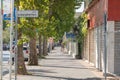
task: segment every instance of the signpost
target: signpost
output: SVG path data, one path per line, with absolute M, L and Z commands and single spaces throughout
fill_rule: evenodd
M 0 0 L 4 2 L 1 2 L 3 14 L 1 18 L 1 20 L 10 20 L 10 25 L 11 23 L 10 28 L 10 54 L 11 52 L 10 57 L 9 70 L 9 80 L 13 79 L 11 78 L 12 68 L 12 48 L 13 34 L 13 17 L 15 21 L 16 16 L 15 15 L 14 1 L 15 0 Z M 1 32 L 0 30 L 1 34 L 0 33 L 1 39 L 0 37 L 1 40 L 1 48 L 3 46 L 2 33 L 2 29 L 4 28 L 0 27 Z M 2 49 L 0 48 L 1 49 L 1 53 L 2 53 Z M 2 75 L 1 76 L 1 80 L 2 80 Z M 0 73 L 2 74 L 2 72 Z M 1 58 L 2 58 L 2 57 L 1 56 Z M 2 60 L 1 59 L 1 61 L 2 61 Z M 2 68 L 1 69 L 2 71 Z
M 14 6 L 14 0 L 1 0 L 0 3 L 0 65 L 1 63 L 0 70 L 0 80 L 2 80 L 2 75 L 3 77 L 2 72 L 3 74 L 2 69 L 2 56 L 3 50 L 2 52 L 3 48 L 2 50 L 3 44 L 3 37 L 1 36 L 3 36 L 2 32 L 3 28 L 3 20 L 10 20 L 10 25 L 11 23 L 10 28 L 10 54 L 12 52 L 12 48 L 13 34 L 13 25 L 14 27 L 13 22 L 14 21 L 15 21 L 17 26 L 17 18 L 20 17 L 34 17 L 32 18 L 37 17 L 38 17 L 38 10 L 25 10 L 17 11 L 16 7 L 15 9 Z M 13 79 L 12 78 L 12 74 L 11 76 L 12 70 L 12 53 L 10 56 L 9 71 L 9 80 Z M 15 55 L 15 80 L 17 80 L 17 55 Z M 16 27 L 15 33 L 16 35 L 15 34 L 16 41 L 17 43 L 17 29 Z
M 6 20 L 10 20 L 11 12 L 11 0 L 3 0 L 3 19 Z

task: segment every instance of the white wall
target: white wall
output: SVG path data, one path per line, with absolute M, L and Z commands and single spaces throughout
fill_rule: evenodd
M 108 21 L 107 24 L 107 31 L 108 29 L 107 34 L 107 61 L 108 65 L 107 63 L 108 70 L 107 68 L 108 72 L 113 73 L 114 73 L 114 26 L 115 28 L 114 24 L 115 25 L 114 21 Z

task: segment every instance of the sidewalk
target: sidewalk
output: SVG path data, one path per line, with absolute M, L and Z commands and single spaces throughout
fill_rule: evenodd
M 17 76 L 17 80 L 104 80 L 104 77 L 103 77 L 101 72 L 98 71 L 92 66 L 86 62 L 82 60 L 78 60 L 71 58 L 73 57 L 67 54 L 64 54 L 61 52 L 59 47 L 56 47 L 54 51 L 53 49 L 52 53 L 48 53 L 50 54 L 46 57 L 46 59 L 39 60 L 39 62 L 40 66 L 27 66 L 27 69 L 29 73 L 32 73 L 32 75 L 19 75 Z M 118 80 L 116 79 L 112 79 L 111 77 L 107 77 L 110 78 L 107 80 Z M 6 80 L 8 80 L 7 77 Z M 8 76 L 7 74 L 6 77 Z

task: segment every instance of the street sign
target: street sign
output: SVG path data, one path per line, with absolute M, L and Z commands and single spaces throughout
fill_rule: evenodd
M 11 12 L 10 10 L 11 6 L 11 0 L 3 0 L 3 20 L 10 20 Z
M 10 19 L 11 15 L 12 14 L 4 14 L 3 16 L 3 20 L 11 20 L 11 17 Z
M 71 33 L 66 33 L 66 38 L 75 38 L 75 34 Z
M 38 11 L 36 10 L 20 10 L 22 11 L 18 11 L 17 14 L 18 17 L 38 17 Z
M 4 14 L 3 16 L 3 20 L 11 20 L 11 14 Z M 13 19 L 15 22 L 16 18 L 16 8 L 14 8 Z
M 3 20 L 11 20 L 11 0 L 3 0 Z M 14 21 L 16 19 L 16 15 L 15 12 L 16 14 L 16 9 L 14 7 L 14 15 L 13 13 Z
M 11 0 L 3 0 L 3 14 L 10 14 L 11 12 Z

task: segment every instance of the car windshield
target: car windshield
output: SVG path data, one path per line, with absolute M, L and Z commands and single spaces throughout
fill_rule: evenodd
M 27 50 L 27 48 L 25 47 L 23 47 L 23 50 Z

